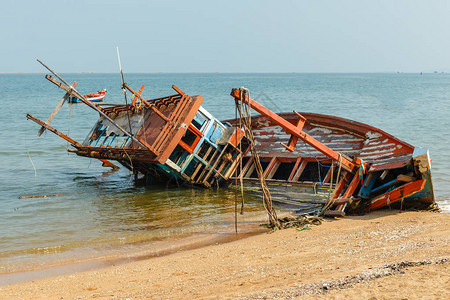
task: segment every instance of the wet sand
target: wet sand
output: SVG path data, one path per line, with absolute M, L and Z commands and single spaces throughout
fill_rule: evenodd
M 379 211 L 360 217 L 347 217 L 334 221 L 326 220 L 322 225 L 303 230 L 287 229 L 268 234 L 257 235 L 223 244 L 208 246 L 89 271 L 70 274 L 0 287 L 0 299 L 31 298 L 35 299 L 88 298 L 152 298 L 161 299 L 228 298 L 260 299 L 265 298 L 314 298 L 321 297 L 334 299 L 363 298 L 389 299 L 394 298 L 421 298 L 450 299 L 450 213 Z

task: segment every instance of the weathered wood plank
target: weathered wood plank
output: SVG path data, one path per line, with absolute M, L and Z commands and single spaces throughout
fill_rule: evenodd
M 339 217 L 343 217 L 345 216 L 345 212 L 344 211 L 336 210 L 329 210 L 325 212 L 325 215 L 328 216 Z
M 397 179 L 398 181 L 407 182 L 411 182 L 415 180 L 416 180 L 416 178 L 412 176 L 408 175 L 401 174 L 399 175 L 398 175 Z
M 297 181 L 300 177 L 304 170 L 307 164 L 307 161 L 303 160 L 297 170 L 295 174 L 292 179 L 292 181 Z
M 292 170 L 288 178 L 288 181 L 292 181 L 294 176 L 296 173 L 297 169 L 299 165 L 302 160 L 302 157 L 298 157 L 296 160 L 296 161 Z
M 38 119 L 30 114 L 27 114 L 27 118 L 46 128 L 48 130 L 54 133 L 67 141 L 76 147 L 82 147 L 83 145 L 77 142 L 71 138 L 57 130 L 51 126 Z

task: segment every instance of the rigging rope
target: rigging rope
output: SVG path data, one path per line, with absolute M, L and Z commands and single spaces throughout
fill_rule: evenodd
M 239 166 L 240 170 L 239 175 L 240 173 L 239 178 L 240 183 L 241 197 L 242 200 L 241 205 L 241 209 L 240 214 L 243 215 L 244 211 L 244 187 L 243 178 L 244 174 L 243 173 L 243 167 L 242 163 L 243 157 L 244 156 L 242 152 L 242 141 L 243 139 L 241 137 L 241 141 L 239 144 L 239 152 L 241 156 L 240 155 Z M 240 117 L 239 119 L 239 130 L 241 130 L 242 126 L 242 121 Z M 237 105 L 236 108 L 236 114 L 235 119 L 237 119 Z M 240 137 L 241 133 L 241 131 L 239 134 Z
M 269 224 L 277 228 L 280 228 L 280 224 L 275 210 L 272 204 L 272 201 L 269 189 L 265 181 L 264 174 L 263 176 L 264 171 L 260 161 L 259 156 L 257 152 L 255 147 L 255 143 L 253 133 L 251 125 L 251 111 L 250 106 L 243 103 L 242 99 L 246 96 L 250 99 L 250 93 L 248 89 L 241 87 L 240 90 L 240 95 L 241 101 L 236 100 L 236 107 L 238 107 L 240 125 L 243 125 L 245 132 L 250 143 L 250 148 L 254 163 L 258 176 L 263 196 L 263 202 L 265 210 L 268 214 L 269 220 Z
M 326 204 L 318 214 L 318 216 L 322 216 L 331 206 L 335 201 L 334 196 L 335 193 L 337 188 L 342 165 L 341 160 L 342 162 L 342 155 L 343 154 L 339 153 L 339 163 L 338 174 L 337 172 L 335 187 L 333 192 L 330 191 L 332 191 L 334 172 L 334 162 L 332 162 L 331 169 L 331 173 L 330 186 Z
M 66 135 L 70 136 L 71 121 L 72 105 L 72 104 L 67 105 L 69 106 L 69 112 L 68 127 L 68 134 Z M 66 145 L 66 150 L 69 149 L 69 142 L 67 142 Z M 69 154 L 69 152 L 66 153 Z
M 26 146 L 26 151 L 28 155 L 28 157 L 34 169 L 35 177 L 37 177 L 37 171 L 35 166 L 31 158 L 30 154 L 28 150 L 28 146 Z
M 235 174 L 235 207 L 234 206 L 235 210 L 234 212 L 235 220 L 235 231 L 236 235 L 238 233 L 237 222 L 237 187 L 237 167 L 234 172 Z M 235 107 L 235 119 L 237 119 L 237 107 Z M 242 163 L 242 156 L 240 159 L 240 163 Z

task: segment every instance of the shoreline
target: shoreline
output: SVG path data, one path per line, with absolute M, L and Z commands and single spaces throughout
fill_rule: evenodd
M 16 269 L 0 272 L 0 287 L 12 284 L 18 284 L 51 277 L 68 275 L 76 273 L 98 270 L 106 268 L 168 255 L 179 252 L 197 249 L 219 244 L 224 244 L 256 235 L 267 233 L 268 229 L 255 222 L 238 224 L 238 233 L 234 233 L 234 225 L 230 225 L 228 230 L 224 230 L 214 233 L 199 233 L 167 239 L 157 242 L 143 242 L 130 253 L 126 253 L 120 252 L 112 254 L 99 255 L 90 257 L 79 257 L 72 259 L 55 260 L 48 263 L 36 265 L 32 267 L 27 267 L 23 269 Z
M 450 270 L 450 214 L 442 213 L 402 211 L 374 211 L 364 216 L 347 217 L 305 230 L 287 229 L 268 234 L 261 234 L 221 244 L 214 244 L 193 249 L 178 251 L 166 255 L 152 257 L 94 270 L 41 279 L 12 285 L 0 286 L 0 297 L 5 298 L 57 298 L 69 296 L 83 298 L 105 297 L 134 298 L 260 298 L 264 297 L 271 298 L 332 296 L 336 298 L 355 297 L 359 295 L 390 297 L 422 297 L 447 298 L 450 294 L 448 286 Z

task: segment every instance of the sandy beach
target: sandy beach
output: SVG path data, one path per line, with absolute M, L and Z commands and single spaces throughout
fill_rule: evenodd
M 261 234 L 223 244 L 212 245 L 197 249 L 181 251 L 167 255 L 90 271 L 43 279 L 0 287 L 0 299 L 83 299 L 87 298 L 124 299 L 203 299 L 226 298 L 253 299 L 316 298 L 320 297 L 332 299 L 415 299 L 419 298 L 450 299 L 450 213 L 379 211 L 363 216 L 346 217 L 338 220 L 325 219 L 321 226 L 312 226 L 301 230 L 293 228 L 274 232 L 270 234 Z

